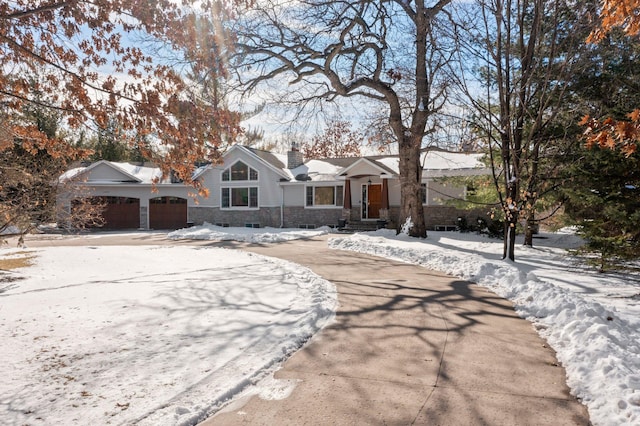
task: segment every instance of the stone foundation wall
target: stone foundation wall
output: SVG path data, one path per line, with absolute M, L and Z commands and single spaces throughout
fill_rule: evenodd
M 334 227 L 338 225 L 339 221 L 342 217 L 343 211 L 342 209 L 306 209 L 303 207 L 284 207 L 284 227 L 289 228 L 297 228 L 303 225 L 313 225 L 314 227 L 329 226 Z
M 247 224 L 257 224 L 261 227 L 281 227 L 280 207 L 262 208 L 255 210 L 222 210 L 218 208 L 204 207 L 190 207 L 188 213 L 189 221 L 195 225 L 201 225 L 205 222 L 213 224 L 227 224 L 234 227 L 243 227 Z M 349 222 L 357 222 L 361 221 L 359 208 L 345 209 L 306 209 L 302 207 L 284 207 L 284 228 L 295 228 L 312 225 L 314 227 L 328 226 L 336 227 L 341 219 L 345 219 Z M 448 227 L 457 226 L 457 217 L 464 216 L 469 224 L 475 224 L 479 217 L 487 219 L 486 209 L 462 210 L 448 206 L 425 206 L 425 218 L 427 229 L 432 230 L 442 226 Z M 396 229 L 403 224 L 398 224 L 400 208 L 395 206 L 389 208 L 384 215 L 388 221 L 387 228 Z M 144 218 L 146 224 L 146 212 L 141 212 L 141 224 Z
M 234 227 L 243 227 L 249 224 L 257 224 L 261 227 L 280 227 L 280 207 L 262 208 L 255 210 L 223 210 L 218 208 L 206 207 L 190 207 L 188 213 L 189 221 L 196 225 L 201 225 L 205 222 L 212 224 L 223 224 Z
M 147 225 L 148 221 L 148 207 L 144 206 L 140 206 L 140 229 L 148 229 Z
M 466 217 L 467 223 L 472 224 L 476 223 L 479 217 L 487 219 L 487 209 L 462 210 L 451 206 L 425 206 L 425 218 L 427 229 L 434 229 L 439 226 L 456 226 L 458 217 Z
M 453 226 L 457 226 L 457 217 L 465 217 L 468 224 L 475 224 L 479 217 L 483 218 L 487 221 L 488 217 L 486 209 L 482 208 L 471 210 L 464 210 L 449 206 L 424 206 L 425 221 L 427 229 L 433 230 L 437 227 L 443 226 L 448 227 Z M 387 228 L 392 229 L 396 229 L 403 224 L 398 223 L 400 215 L 400 208 L 395 206 L 391 206 L 387 213 L 387 219 L 388 221 Z M 358 220 L 359 210 L 352 209 L 351 214 L 352 220 Z

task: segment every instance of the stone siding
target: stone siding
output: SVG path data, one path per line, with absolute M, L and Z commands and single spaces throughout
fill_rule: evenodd
M 148 224 L 148 207 L 144 206 L 140 206 L 140 229 L 148 229 L 147 222 Z
M 450 206 L 425 206 L 425 218 L 427 229 L 435 229 L 439 226 L 457 226 L 457 217 L 464 217 L 469 225 L 476 223 L 479 217 L 487 219 L 487 213 L 486 209 L 481 209 L 465 210 Z
M 424 206 L 425 223 L 428 230 L 434 230 L 440 227 L 452 227 L 458 224 L 457 217 L 465 217 L 468 224 L 476 224 L 478 217 L 488 219 L 487 210 L 482 208 L 470 210 L 459 209 L 451 206 Z M 387 214 L 388 220 L 387 228 L 392 229 L 396 229 L 403 225 L 398 223 L 400 215 L 400 208 L 396 206 L 391 206 Z M 351 215 L 351 219 L 355 221 L 358 220 L 359 210 L 352 209 Z
M 306 209 L 303 207 L 284 207 L 284 227 L 289 228 L 296 228 L 302 225 L 312 225 L 316 227 L 327 226 L 334 227 L 338 225 L 339 221 L 342 217 L 343 210 L 334 208 L 332 209 Z
M 276 207 L 266 208 L 264 207 L 257 210 L 225 210 L 217 208 L 207 207 L 189 207 L 189 221 L 196 225 L 201 225 L 205 222 L 212 224 L 223 224 L 235 227 L 243 227 L 247 224 L 257 224 L 261 227 L 280 227 L 280 208 Z
M 247 224 L 257 224 L 261 227 L 281 227 L 280 207 L 262 208 L 255 210 L 222 210 L 218 208 L 204 207 L 190 207 L 188 212 L 189 222 L 195 225 L 201 225 L 205 222 L 212 224 L 227 224 L 234 227 L 243 227 Z M 360 221 L 360 208 L 344 209 L 307 209 L 303 207 L 284 207 L 284 228 L 296 228 L 310 225 L 314 227 L 329 226 L 334 227 L 339 224 L 340 219 L 345 219 L 349 222 L 355 223 Z M 466 218 L 468 224 L 475 224 L 479 217 L 487 219 L 486 209 L 462 210 L 448 206 L 425 206 L 424 210 L 427 229 L 433 230 L 440 227 L 452 227 L 457 225 L 457 218 L 461 216 Z M 399 207 L 392 206 L 387 212 L 387 228 L 396 229 L 403 224 L 398 223 L 400 212 Z M 141 223 L 144 216 L 146 222 L 146 213 L 141 210 Z

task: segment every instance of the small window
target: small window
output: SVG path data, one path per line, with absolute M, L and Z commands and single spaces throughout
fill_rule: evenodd
M 221 207 L 226 208 L 230 207 L 230 201 L 229 192 L 229 188 L 222 188 L 221 199 Z
M 310 186 L 306 188 L 306 205 L 309 206 L 313 206 L 314 204 L 313 202 L 314 198 L 313 194 L 314 192 L 314 188 Z
M 249 173 L 248 170 L 248 166 L 242 162 L 238 162 L 231 166 L 231 181 L 241 181 L 248 180 Z
M 422 183 L 421 186 L 421 200 L 422 204 L 427 204 L 427 187 L 426 183 Z
M 231 181 L 258 181 L 258 172 L 254 169 L 251 168 L 242 161 L 238 161 L 229 168 L 225 169 L 222 173 L 221 180 L 226 182 Z
M 249 190 L 249 207 L 258 207 L 258 188 L 256 187 L 250 187 Z

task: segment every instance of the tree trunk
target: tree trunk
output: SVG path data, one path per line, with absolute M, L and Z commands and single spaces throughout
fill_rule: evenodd
M 516 228 L 516 223 L 508 223 L 507 228 L 507 234 L 505 235 L 505 239 L 507 242 L 507 258 L 512 261 L 515 261 L 515 250 Z
M 531 210 L 527 212 L 525 231 L 524 245 L 527 246 L 533 247 L 533 235 L 536 228 L 535 217 L 535 212 Z
M 413 225 L 409 230 L 409 235 L 413 237 L 426 238 L 427 236 L 421 193 L 421 185 L 422 167 L 420 161 L 420 140 L 413 136 L 402 135 L 399 144 L 399 164 L 401 195 L 402 201 L 398 229 L 400 229 L 409 217 Z

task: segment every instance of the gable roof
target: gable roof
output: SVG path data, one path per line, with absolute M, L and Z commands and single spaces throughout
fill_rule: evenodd
M 122 162 L 114 162 L 105 160 L 101 160 L 87 166 L 74 168 L 66 172 L 59 178 L 61 182 L 75 180 L 81 181 L 85 180 L 89 183 L 94 184 L 121 184 L 125 183 L 142 184 L 152 184 L 157 180 L 157 184 L 168 183 L 170 179 L 163 179 L 162 172 L 159 167 L 138 165 Z M 112 172 L 112 176 L 103 176 L 99 178 L 90 175 L 98 173 L 102 170 L 106 172 Z
M 117 163 L 104 160 L 100 160 L 85 167 L 79 167 L 68 171 L 61 176 L 61 180 L 64 181 L 74 179 L 80 179 L 84 178 L 88 180 L 92 172 L 97 172 L 101 169 L 108 169 L 107 172 L 109 171 L 113 172 L 113 176 L 110 178 L 98 179 L 91 179 L 91 183 L 107 183 L 122 182 L 142 183 L 147 174 L 147 173 L 141 174 L 140 170 L 136 170 L 129 167 L 124 166 L 124 163 Z
M 286 165 L 277 155 L 270 152 L 249 147 L 242 145 L 233 145 L 228 151 L 223 154 L 223 158 L 225 157 L 235 150 L 239 150 L 248 155 L 261 162 L 276 173 L 285 179 L 289 179 L 290 177 L 288 173 L 286 173 Z
M 293 169 L 286 168 L 287 155 L 275 153 L 241 145 L 233 145 L 223 156 L 223 158 L 235 150 L 241 151 L 242 155 L 246 155 L 263 164 L 281 177 L 281 181 L 288 181 L 292 183 L 304 181 L 334 181 L 343 180 L 347 177 L 353 177 L 379 175 L 389 178 L 396 178 L 399 173 L 399 159 L 397 155 L 386 155 L 340 158 L 312 159 Z M 453 152 L 436 149 L 422 151 L 421 160 L 423 167 L 423 177 L 466 176 L 489 174 L 488 168 L 480 161 L 485 154 L 475 153 Z M 93 184 L 131 183 L 138 184 L 152 184 L 155 179 L 162 179 L 162 173 L 158 167 L 144 166 L 120 162 L 102 160 L 85 167 L 81 167 L 69 170 L 60 177 L 61 181 L 79 179 L 103 168 L 111 170 L 111 176 L 100 179 L 90 179 Z M 207 170 L 218 165 L 208 164 L 195 168 L 191 179 L 197 179 Z M 157 184 L 168 183 L 167 178 Z M 356 172 L 350 176 L 350 172 Z
M 340 171 L 340 177 L 348 177 L 350 172 L 357 169 L 362 167 L 367 168 L 372 168 L 372 173 L 379 174 L 383 174 L 392 176 L 396 176 L 397 172 L 378 160 L 379 157 L 363 157 L 359 158 L 347 167 Z M 352 177 L 356 177 L 360 175 L 355 175 Z

